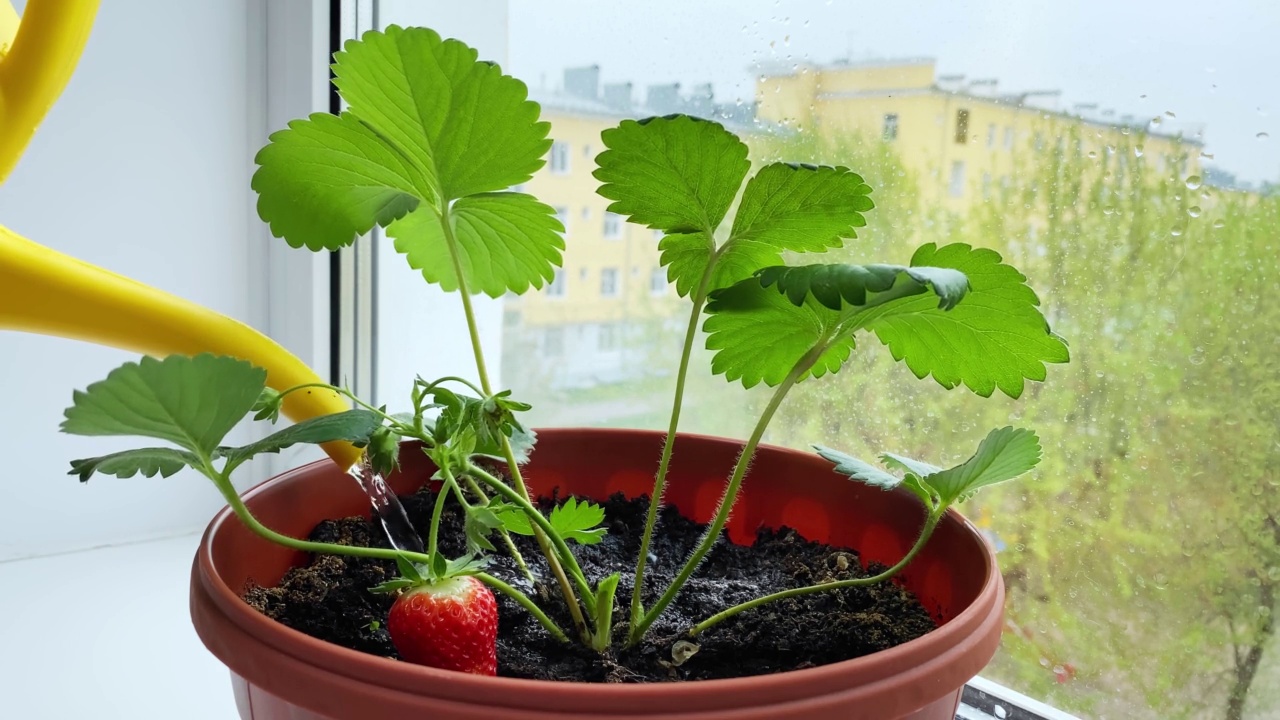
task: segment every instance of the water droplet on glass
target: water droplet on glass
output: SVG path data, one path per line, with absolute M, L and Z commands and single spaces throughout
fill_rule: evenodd
M 1216 220 L 1212 226 L 1215 229 L 1221 229 L 1226 226 L 1224 220 Z
M 1170 235 L 1174 237 L 1178 237 L 1184 234 L 1185 226 L 1180 223 L 1173 226 L 1170 230 Z
M 369 498 L 374 514 L 380 522 L 393 548 L 400 550 L 422 553 L 424 549 L 423 541 L 412 526 L 402 505 L 383 477 L 362 462 L 351 468 L 348 472 L 357 482 Z
M 993 707 L 993 711 L 996 717 L 1000 720 L 1006 720 L 1008 714 L 1004 707 L 1000 705 L 996 705 Z
M 1139 96 L 1140 101 L 1141 100 L 1145 100 L 1147 97 L 1146 93 Z
M 1270 137 L 1269 133 L 1265 132 L 1258 132 L 1256 138 L 1260 140 L 1265 140 Z
M 1111 205 L 1107 205 L 1102 208 L 1104 215 L 1111 215 L 1116 212 L 1116 208 Z
M 1165 115 L 1171 118 L 1176 118 L 1176 114 L 1172 111 L 1167 110 L 1166 112 L 1165 110 Z
M 769 43 L 769 47 L 772 49 L 776 48 L 776 41 L 772 41 Z
M 1193 218 L 1196 218 L 1200 216 L 1202 212 L 1201 208 L 1198 206 L 1192 206 L 1187 209 L 1188 215 Z
M 1096 159 L 1097 155 L 1096 151 L 1089 151 L 1087 155 L 1089 159 Z
M 1194 352 L 1189 358 L 1190 364 L 1198 366 L 1204 364 L 1205 360 L 1204 351 L 1203 347 L 1197 347 Z
M 1154 126 L 1159 126 L 1162 122 L 1162 117 L 1156 116 L 1150 120 L 1150 124 Z
M 1121 128 L 1121 134 L 1126 136 L 1130 134 L 1130 128 L 1126 126 L 1126 127 Z
M 1185 183 L 1186 187 L 1193 190 L 1198 189 L 1202 183 L 1202 178 L 1198 175 L 1191 175 L 1186 178 Z
M 1133 149 L 1135 157 L 1142 157 L 1144 153 L 1144 149 L 1142 145 L 1135 145 Z
M 1210 153 L 1202 151 L 1199 156 L 1203 159 L 1212 160 L 1214 159 L 1214 155 Z

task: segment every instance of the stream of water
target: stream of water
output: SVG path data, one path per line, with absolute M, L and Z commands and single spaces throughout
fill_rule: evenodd
M 421 553 L 426 550 L 423 541 L 411 524 L 404 508 L 381 474 L 374 472 L 366 463 L 362 462 L 351 467 L 348 472 L 357 482 L 369 498 L 374 516 L 380 523 L 392 547 L 402 551 Z

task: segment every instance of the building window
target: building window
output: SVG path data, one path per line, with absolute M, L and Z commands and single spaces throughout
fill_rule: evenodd
M 589 159 L 592 155 L 592 146 L 589 144 L 584 144 L 583 149 L 583 156 Z
M 955 139 L 956 144 L 966 144 L 968 139 L 969 131 L 969 127 L 970 111 L 966 109 L 958 109 L 956 116 Z
M 602 297 L 617 297 L 619 293 L 620 278 L 617 268 L 604 268 L 601 270 L 600 283 L 600 293 Z
M 560 222 L 564 229 L 564 233 L 567 235 L 569 231 L 569 220 L 570 220 L 568 207 L 562 206 L 556 206 L 555 211 L 556 218 Z
M 581 216 L 584 221 L 590 219 L 591 213 L 589 206 L 584 206 L 581 212 Z
M 949 185 L 949 194 L 955 198 L 963 197 L 965 181 L 965 163 L 962 161 L 954 161 L 951 166 L 950 180 Z
M 558 357 L 564 355 L 564 328 L 561 326 L 549 326 L 544 329 L 542 350 L 544 356 L 553 357 Z
M 1013 146 L 1015 134 L 1013 128 L 1007 125 L 1004 129 L 1003 141 L 1004 149 L 1011 150 Z
M 579 274 L 580 280 L 584 281 L 587 279 L 589 270 L 585 267 L 581 267 Z
M 997 134 L 997 126 L 993 123 L 988 125 L 987 142 L 987 148 L 993 148 L 995 145 Z
M 611 212 L 604 213 L 603 230 L 603 237 L 606 239 L 620 239 L 622 235 L 622 216 Z
M 650 279 L 650 294 L 655 297 L 666 295 L 668 287 L 667 277 L 665 271 L 661 267 L 652 269 Z
M 982 176 L 982 196 L 984 200 L 990 199 L 991 193 L 992 175 L 988 172 L 984 172 Z
M 562 175 L 570 173 L 570 147 L 567 142 L 557 141 L 552 144 L 550 155 L 549 169 L 552 174 Z
M 554 279 L 547 285 L 546 292 L 547 296 L 552 297 L 563 297 L 565 294 L 565 281 L 564 272 L 561 268 L 554 271 Z
M 597 344 L 598 351 L 606 352 L 616 350 L 618 345 L 617 330 L 617 325 L 610 323 L 606 323 L 598 325 Z
M 898 122 L 899 118 L 897 114 L 885 114 L 884 119 L 882 135 L 883 139 L 890 141 L 895 140 L 898 136 Z

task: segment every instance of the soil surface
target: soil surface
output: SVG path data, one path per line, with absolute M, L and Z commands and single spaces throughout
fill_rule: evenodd
M 850 659 L 901 644 L 935 629 L 935 621 L 912 594 L 892 583 L 817 593 L 776 602 L 735 616 L 696 637 L 697 653 L 678 664 L 673 661 L 673 648 L 692 625 L 723 609 L 778 590 L 865 575 L 855 552 L 808 541 L 787 528 L 760 531 L 754 546 L 737 546 L 722 537 L 691 580 L 638 647 L 601 654 L 555 642 L 523 608 L 499 593 L 499 675 L 510 677 L 597 682 L 658 682 L 750 676 L 806 668 Z M 315 557 L 309 566 L 292 569 L 276 588 L 249 587 L 244 598 L 267 616 L 312 636 L 356 650 L 392 658 L 398 657 L 384 625 L 393 598 L 367 589 L 396 575 L 393 562 L 325 555 Z M 616 571 L 623 575 L 616 597 L 615 638 L 624 638 L 636 556 L 648 505 L 647 498 L 630 500 L 617 496 L 605 504 L 608 533 L 602 543 L 588 546 L 571 545 L 592 584 Z M 705 526 L 687 520 L 671 508 L 663 508 L 646 577 L 646 605 L 652 604 L 695 546 Z M 570 634 L 573 625 L 553 583 L 529 588 L 508 558 L 498 552 L 488 572 L 524 589 Z M 313 540 L 351 545 L 385 545 L 385 537 L 363 518 L 322 521 L 310 535 Z M 442 549 L 452 557 L 463 553 L 462 515 L 456 503 L 449 502 L 441 530 Z M 418 531 L 425 537 L 434 494 L 427 489 L 401 499 Z M 550 576 L 532 538 L 514 537 L 524 557 L 539 578 Z M 884 568 L 873 564 L 872 574 Z

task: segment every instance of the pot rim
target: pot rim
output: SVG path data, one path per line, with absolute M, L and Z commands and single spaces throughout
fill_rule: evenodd
M 735 693 L 794 685 L 854 688 L 848 684 L 852 675 L 869 684 L 903 672 L 908 668 L 922 669 L 919 663 L 904 662 L 926 645 L 937 645 L 940 654 L 963 643 L 984 621 L 993 603 L 1003 606 L 1001 583 L 992 547 L 976 527 L 952 507 L 942 522 L 956 524 L 983 548 L 984 582 L 974 601 L 943 625 L 925 635 L 892 648 L 853 659 L 810 668 L 736 678 L 640 684 L 618 684 L 480 676 L 437 669 L 389 659 L 320 640 L 271 619 L 250 606 L 220 578 L 213 562 L 212 540 L 225 524 L 238 519 L 226 506 L 212 520 L 203 535 L 193 564 L 201 586 L 221 613 L 239 629 L 287 656 L 341 675 L 391 689 L 409 692 L 446 683 L 450 695 L 463 694 L 478 698 L 490 698 L 489 703 L 525 705 L 546 693 L 589 691 L 594 696 L 609 703 L 624 703 L 660 693 L 673 705 L 709 693 Z M 246 503 L 276 486 L 332 462 L 326 458 L 275 475 L 241 494 Z M 550 432 L 666 436 L 663 431 L 610 428 L 558 428 L 537 429 L 540 434 Z M 742 441 L 702 434 L 678 433 L 681 438 L 741 445 Z M 808 456 L 795 449 L 761 443 L 758 450 Z M 221 659 L 236 672 L 235 663 Z

